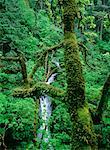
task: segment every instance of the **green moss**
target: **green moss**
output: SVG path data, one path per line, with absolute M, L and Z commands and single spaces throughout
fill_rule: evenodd
M 80 108 L 77 110 L 78 114 L 78 116 L 79 122 L 80 122 L 86 126 L 90 127 L 91 117 L 87 106 L 83 106 L 85 107 Z
M 69 31 L 73 32 L 74 26 L 74 21 L 76 14 L 77 16 L 77 11 L 76 0 L 67 0 L 69 1 L 65 0 L 64 1 L 63 3 L 64 7 L 64 30 L 65 32 Z
M 66 71 L 67 87 L 66 102 L 68 106 L 71 115 L 71 119 L 73 123 L 72 136 L 72 150 L 77 150 L 75 149 L 82 150 L 87 150 L 91 149 L 91 147 L 95 145 L 95 136 L 93 130 L 91 118 L 90 116 L 88 107 L 85 104 L 85 82 L 83 76 L 82 69 L 82 65 L 80 59 L 77 41 L 76 38 L 74 31 L 74 20 L 77 12 L 76 11 L 76 4 L 75 0 L 67 0 L 69 1 L 64 0 L 64 30 L 65 36 L 64 43 L 65 49 L 64 53 L 65 57 L 65 65 Z
M 74 107 L 75 109 L 83 105 L 85 98 L 85 86 L 84 79 L 82 75 L 82 66 L 80 60 L 78 48 L 77 41 L 74 33 L 69 32 L 65 34 L 65 53 L 64 51 L 65 57 L 65 65 L 67 76 L 67 85 L 68 83 L 67 90 L 67 102 L 71 108 L 70 108 L 72 111 Z
M 65 35 L 65 53 L 64 51 L 65 57 L 65 65 L 66 71 L 67 77 L 66 75 L 67 81 L 67 95 L 66 102 L 68 106 L 71 115 L 71 119 L 73 123 L 72 143 L 72 148 L 73 150 L 78 149 L 90 149 L 90 148 L 95 146 L 96 144 L 96 138 L 93 129 L 91 117 L 89 111 L 89 109 L 85 101 L 85 83 L 82 72 L 82 65 L 80 59 L 79 52 L 75 35 L 73 32 L 66 32 Z
M 18 97 L 32 97 L 32 95 L 37 97 L 38 99 L 41 94 L 42 96 L 42 92 L 43 93 L 47 94 L 53 97 L 64 97 L 65 95 L 65 91 L 62 90 L 58 88 L 54 87 L 51 85 L 49 85 L 43 82 L 38 82 L 38 83 L 34 85 L 31 87 L 27 87 L 25 86 L 14 89 L 13 94 L 13 96 Z
M 85 150 L 92 149 L 92 146 L 94 150 L 96 147 L 96 135 L 94 134 L 93 125 L 92 127 L 91 117 L 87 107 L 85 106 L 81 108 L 80 107 L 77 111 L 77 114 L 74 119 L 73 124 L 72 142 L 72 149 L 77 149 L 81 150 L 83 149 Z
M 65 91 L 62 90 L 58 88 L 54 87 L 51 85 L 45 84 L 47 83 L 40 82 L 35 85 L 36 90 L 38 90 L 43 91 L 43 92 L 48 94 L 53 97 L 60 97 L 65 96 Z
M 90 149 L 90 147 L 95 145 L 95 141 L 96 141 L 95 135 L 93 129 L 91 118 L 88 107 L 85 103 L 85 83 L 82 72 L 82 65 L 80 60 L 79 53 L 78 49 L 77 42 L 75 35 L 73 32 L 67 32 L 65 35 L 65 64 L 67 76 L 67 95 L 66 102 L 68 106 L 71 115 L 71 119 L 73 123 L 72 143 L 72 149 Z

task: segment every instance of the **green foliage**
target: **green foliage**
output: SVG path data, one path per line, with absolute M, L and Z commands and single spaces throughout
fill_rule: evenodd
M 21 1 L 14 0 L 16 1 L 10 0 L 11 1 L 6 0 L 5 2 L 1 1 L 2 7 L 1 11 L 0 26 L 1 37 L 0 38 L 0 43 L 3 43 L 10 42 L 10 46 L 12 50 L 15 48 L 16 48 L 21 51 L 31 53 L 35 50 L 36 50 L 36 44 L 37 40 L 33 37 L 32 31 L 31 33 L 30 31 L 35 24 L 35 16 L 33 10 L 31 9 L 26 5 L 24 0 L 19 0 Z M 6 51 L 8 51 L 7 49 Z
M 57 150 L 62 149 L 68 150 L 70 149 L 70 145 L 67 144 L 71 142 L 71 138 L 70 137 L 72 128 L 72 124 L 70 120 L 70 116 L 65 105 L 58 100 L 56 98 L 53 102 L 54 105 L 56 106 L 52 113 L 52 117 L 51 115 L 49 123 L 51 134 L 52 132 L 50 142 L 54 148 L 55 149 Z
M 0 50 L 3 51 L 3 44 L 9 42 L 9 47 L 6 48 L 6 56 L 16 56 L 16 53 L 12 52 L 16 48 L 24 53 L 26 57 L 26 62 L 28 73 L 31 72 L 34 65 L 37 60 L 36 53 L 40 53 L 47 47 L 53 46 L 54 44 L 58 44 L 63 38 L 62 25 L 61 23 L 62 11 L 58 1 L 54 0 L 52 2 L 51 11 L 49 6 L 51 5 L 49 1 L 43 1 L 43 8 L 41 11 L 41 1 L 35 0 L 30 0 L 28 5 L 25 0 L 0 0 Z M 93 69 L 86 65 L 84 61 L 82 61 L 83 65 L 85 81 L 86 81 L 86 98 L 90 104 L 90 109 L 96 109 L 101 96 L 101 90 L 107 75 L 110 70 L 110 32 L 109 28 L 110 20 L 109 22 L 108 12 L 104 11 L 94 10 L 89 0 L 77 0 L 80 12 L 81 12 L 82 18 L 80 21 L 80 28 L 76 29 L 78 38 L 79 41 L 84 43 L 88 47 L 87 62 Z M 16 149 L 25 149 L 32 150 L 36 149 L 32 141 L 34 137 L 33 131 L 34 129 L 34 119 L 35 103 L 32 98 L 24 98 L 18 99 L 11 96 L 13 89 L 18 86 L 20 87 L 23 84 L 20 66 L 18 63 L 10 61 L 11 62 L 1 61 L 0 59 L 0 128 L 0 138 L 4 136 L 6 144 L 10 149 L 14 147 L 8 143 L 14 143 L 19 144 L 13 148 Z M 52 105 L 53 103 L 53 111 L 49 121 L 49 127 L 51 132 L 51 136 L 49 140 L 50 149 L 63 150 L 71 150 L 71 141 L 70 136 L 72 131 L 70 118 L 67 107 L 61 102 L 62 99 L 58 100 L 53 97 Z M 66 77 L 64 61 L 64 52 L 62 47 L 54 53 L 50 53 L 48 59 L 48 64 L 52 72 L 55 68 L 58 74 L 57 78 L 52 85 L 59 88 L 66 90 L 67 85 L 66 81 Z M 109 149 L 110 147 L 110 121 L 109 117 L 110 103 L 108 103 L 108 107 L 105 111 L 103 115 L 103 124 L 101 127 L 97 127 L 100 132 L 96 132 L 101 139 L 100 140 L 103 147 Z M 96 17 L 97 15 L 102 16 L 104 15 L 103 23 L 103 27 L 102 40 L 99 40 L 99 36 L 97 30 Z M 34 83 L 37 81 L 45 81 L 45 67 L 43 66 L 36 71 L 34 78 Z M 48 148 L 48 143 L 43 141 L 42 144 L 44 150 Z M 59 62 L 61 69 L 56 69 L 56 65 L 53 61 Z M 79 115 L 85 117 L 81 111 Z M 78 22 L 76 18 L 76 27 Z M 40 144 L 41 141 L 36 141 Z M 10 53 L 8 50 L 11 48 Z M 82 28 L 82 31 L 79 30 Z
M 58 44 L 56 43 L 60 42 L 63 37 L 62 36 L 62 30 L 57 27 L 53 24 L 52 23 L 48 17 L 46 12 L 43 10 L 41 11 L 39 11 L 38 15 L 37 13 L 37 17 L 38 21 L 36 27 L 37 25 L 37 33 L 40 37 L 40 42 L 41 40 L 40 44 L 39 42 L 40 46 L 45 46 L 43 47 L 48 46 L 52 46 L 54 44 Z
M 108 107 L 103 116 L 104 126 L 103 124 L 102 132 L 103 138 L 102 136 L 102 141 L 103 145 L 107 147 L 109 150 L 110 144 L 110 116 L 109 118 L 110 114 L 110 101 L 109 99 L 108 106 Z
M 19 0 L 18 2 L 20 9 L 20 11 L 22 15 L 22 20 L 23 20 L 25 25 L 27 25 L 29 29 L 31 29 L 35 26 L 35 22 L 36 18 L 35 19 L 35 14 L 34 10 L 29 7 L 25 0 Z
M 95 22 L 94 23 L 95 17 L 93 16 L 87 16 L 83 17 L 83 19 L 81 21 L 80 27 L 81 26 L 83 29 L 87 24 L 89 29 L 94 29 L 96 27 Z
M 27 141 L 31 139 L 32 141 L 33 135 L 34 126 L 33 128 L 34 117 L 35 105 L 33 99 L 29 98 L 21 99 L 14 99 L 5 95 L 1 93 L 0 96 L 0 126 L 1 124 L 0 135 L 3 136 L 4 134 L 4 137 L 8 135 L 8 136 L 10 136 L 13 140 L 24 141 L 26 140 Z M 7 134 L 11 134 L 9 135 Z
M 99 49 L 101 52 L 102 53 L 106 55 L 106 57 L 109 57 L 110 51 L 110 39 L 107 43 L 107 41 L 103 41 L 102 40 L 98 41 L 98 42 L 96 47 L 98 51 Z M 107 54 L 107 52 L 108 52 L 108 53 Z
M 106 49 L 102 49 L 102 47 L 98 44 L 101 44 L 102 46 L 101 41 L 99 41 L 95 46 L 93 43 L 93 45 L 89 43 L 87 45 L 89 49 L 87 57 L 88 64 L 92 67 L 91 68 L 88 66 L 85 67 L 84 74 L 86 81 L 86 88 L 87 98 L 88 100 L 92 100 L 97 102 L 98 99 L 99 101 L 101 94 L 101 90 L 103 86 L 105 79 L 106 81 L 107 74 L 108 74 L 110 70 L 109 68 L 110 64 L 109 59 L 110 59 L 110 55 L 108 51 L 109 51 L 109 43 L 103 44 L 103 48 L 104 47 L 106 47 Z

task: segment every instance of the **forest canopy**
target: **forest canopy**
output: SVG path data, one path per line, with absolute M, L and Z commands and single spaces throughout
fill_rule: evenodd
M 110 150 L 110 0 L 0 0 L 0 149 L 3 150 L 50 150 L 101 150 Z

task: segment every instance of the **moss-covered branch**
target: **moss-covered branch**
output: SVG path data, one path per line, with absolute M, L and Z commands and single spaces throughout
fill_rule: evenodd
M 27 73 L 26 64 L 25 63 L 25 59 L 23 55 L 24 54 L 19 54 L 19 61 L 21 68 L 23 79 L 25 84 L 28 84 Z
M 46 54 L 50 52 L 55 51 L 60 48 L 62 47 L 63 43 L 63 42 L 60 43 L 52 47 L 48 48 L 41 53 L 39 58 L 33 68 L 30 74 L 29 73 L 29 78 L 31 78 L 32 79 L 34 74 L 35 74 L 36 71 L 38 67 L 42 66 L 44 64 L 45 60 Z
M 35 87 L 37 90 L 40 90 L 49 95 L 52 97 L 61 97 L 65 95 L 65 92 L 61 89 L 55 87 L 51 85 L 44 83 L 41 82 L 41 83 L 36 84 Z
M 19 57 L 6 57 L 2 56 L 1 55 L 0 60 L 7 61 L 19 61 Z
M 66 93 L 62 90 L 58 88 L 54 87 L 51 85 L 47 84 L 43 82 L 40 82 L 34 85 L 34 86 L 30 88 L 26 88 L 24 85 L 24 87 L 16 88 L 13 92 L 13 96 L 16 97 L 29 97 L 36 96 L 38 99 L 39 97 L 40 96 L 44 93 L 50 95 L 52 97 L 63 97 L 65 94 Z

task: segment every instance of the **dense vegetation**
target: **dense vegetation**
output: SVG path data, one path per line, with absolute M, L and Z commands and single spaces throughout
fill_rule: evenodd
M 32 150 L 40 149 L 44 150 L 51 149 L 59 150 L 82 149 L 86 150 L 93 149 L 104 149 L 110 150 L 110 0 L 0 0 L 0 149 L 7 150 L 15 149 Z M 43 121 L 39 115 L 40 107 L 40 96 L 47 94 L 51 100 L 52 104 L 52 113 L 48 121 L 48 126 L 50 135 L 47 141 L 43 138 L 39 138 L 40 131 L 39 129 Z M 53 73 L 57 73 L 57 77 L 51 85 L 47 84 L 46 83 Z M 41 133 L 46 136 L 45 130 Z

